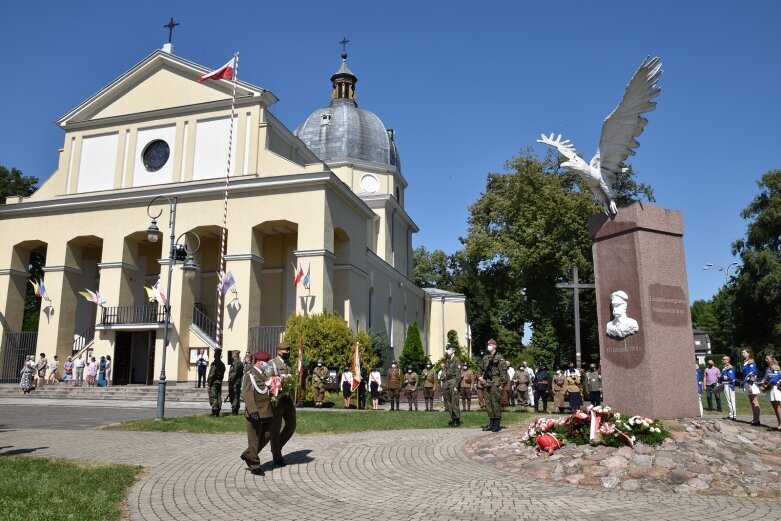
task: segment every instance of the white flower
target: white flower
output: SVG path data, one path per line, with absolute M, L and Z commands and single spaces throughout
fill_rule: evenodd
M 619 413 L 615 413 L 614 415 L 616 419 L 620 419 L 621 418 L 621 414 Z

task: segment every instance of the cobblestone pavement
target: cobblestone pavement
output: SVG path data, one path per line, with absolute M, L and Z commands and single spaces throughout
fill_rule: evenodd
M 723 497 L 701 497 L 616 491 L 557 484 L 519 477 L 498 468 L 472 463 L 462 453 L 462 444 L 482 434 L 477 429 L 394 431 L 332 435 L 295 436 L 285 449 L 288 466 L 278 469 L 267 463 L 265 477 L 252 476 L 238 457 L 246 444 L 243 435 L 216 435 L 31 429 L 0 432 L 0 453 L 25 453 L 41 457 L 62 457 L 143 465 L 148 469 L 129 493 L 128 507 L 131 520 L 183 520 L 244 519 L 248 516 L 287 520 L 317 519 L 406 520 L 471 520 L 550 519 L 594 517 L 603 520 L 686 520 L 778 517 L 781 513 L 779 501 Z M 262 459 L 270 460 L 270 453 L 263 451 Z

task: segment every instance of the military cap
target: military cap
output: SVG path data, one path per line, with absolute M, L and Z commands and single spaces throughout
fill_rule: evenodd
M 290 348 L 289 345 L 285 342 L 283 341 L 279 343 L 277 347 L 277 350 L 288 350 L 289 352 Z

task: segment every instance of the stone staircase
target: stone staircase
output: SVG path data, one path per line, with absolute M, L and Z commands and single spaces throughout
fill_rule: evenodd
M 30 398 L 61 399 L 104 400 L 141 401 L 153 401 L 157 399 L 158 385 L 135 385 L 102 387 L 67 387 L 61 382 L 54 385 L 47 385 L 29 393 Z M 166 402 L 208 402 L 208 393 L 206 388 L 195 388 L 192 383 L 182 383 L 178 384 L 168 384 L 166 391 Z M 18 384 L 1 384 L 0 389 L 0 398 L 19 398 L 22 394 Z M 224 387 L 223 394 L 227 392 Z

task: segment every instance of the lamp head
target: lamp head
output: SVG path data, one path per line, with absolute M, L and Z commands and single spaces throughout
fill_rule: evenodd
M 198 267 L 197 263 L 194 258 L 193 254 L 188 254 L 185 262 L 181 269 L 184 271 L 184 276 L 189 280 L 193 279 L 197 273 Z
M 147 230 L 147 240 L 151 243 L 155 243 L 159 240 L 160 232 L 159 228 L 158 228 L 156 219 L 153 218 Z

